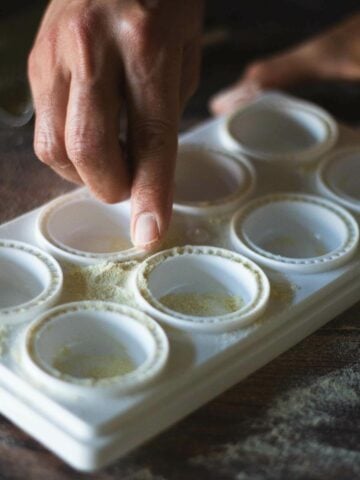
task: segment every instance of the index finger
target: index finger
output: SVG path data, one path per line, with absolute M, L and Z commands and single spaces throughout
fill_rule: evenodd
M 131 191 L 132 209 L 132 238 L 135 245 L 147 249 L 153 248 L 163 237 L 170 222 L 172 207 L 174 174 L 177 148 L 177 137 L 180 106 L 179 95 L 180 85 L 181 53 L 180 49 L 163 47 L 157 51 L 157 55 L 142 65 L 140 71 L 127 71 L 127 95 L 129 102 L 128 118 L 129 122 L 129 133 L 128 140 L 130 152 L 134 167 L 134 173 Z

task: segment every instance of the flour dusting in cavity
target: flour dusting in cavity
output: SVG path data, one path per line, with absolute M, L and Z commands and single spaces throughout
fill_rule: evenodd
M 178 293 L 168 294 L 162 297 L 159 301 L 168 308 L 173 311 L 187 315 L 206 316 L 224 315 L 238 311 L 244 305 L 244 301 L 240 296 L 219 292 L 213 293 Z
M 60 304 L 74 301 L 91 300 L 97 300 L 110 301 L 135 307 L 137 306 L 130 284 L 130 278 L 135 269 L 140 263 L 136 261 L 130 261 L 126 262 L 108 262 L 86 267 L 70 265 L 65 269 L 63 293 Z M 166 249 L 181 245 L 203 243 L 203 237 L 199 243 L 198 233 L 196 226 L 199 221 L 181 219 L 174 222 L 168 233 L 167 237 L 161 249 Z M 229 221 L 229 217 L 223 216 L 212 217 L 202 226 L 212 239 L 212 243 L 227 248 L 227 233 L 226 222 Z
M 92 354 L 76 353 L 72 352 L 70 347 L 66 346 L 61 349 L 55 357 L 52 366 L 62 374 L 71 376 L 77 378 L 88 378 L 96 381 L 106 378 L 110 378 L 128 374 L 136 368 L 135 364 L 129 356 L 124 348 L 119 345 L 116 354 Z

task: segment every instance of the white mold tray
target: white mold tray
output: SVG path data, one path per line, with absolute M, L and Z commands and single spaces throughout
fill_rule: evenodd
M 223 183 L 226 208 L 222 209 L 218 197 L 210 192 L 210 209 L 206 202 L 207 188 L 203 189 L 193 203 L 177 204 L 172 225 L 183 225 L 183 236 L 177 240 L 182 252 L 201 253 L 204 259 L 195 264 L 176 260 L 176 269 L 160 267 L 156 256 L 150 263 L 152 271 L 146 299 L 137 297 L 140 316 L 123 306 L 108 310 L 105 323 L 111 336 L 125 335 L 143 351 L 143 358 L 136 361 L 151 371 L 151 382 L 136 381 L 140 389 L 121 388 L 125 380 L 119 379 L 119 389 L 92 395 L 90 386 L 62 389 L 62 380 L 51 376 L 51 366 L 41 370 L 41 362 L 48 364 L 54 354 L 44 343 L 48 337 L 51 345 L 59 345 L 63 339 L 76 338 L 71 329 L 80 328 L 86 316 L 90 317 L 93 333 L 88 334 L 88 348 L 95 348 L 96 336 L 101 334 L 96 314 L 83 312 L 84 307 L 61 307 L 36 313 L 32 319 L 39 323 L 15 323 L 0 321 L 0 412 L 77 470 L 93 471 L 108 464 L 171 425 L 265 364 L 310 334 L 360 299 L 360 256 L 358 247 L 358 208 L 345 210 L 351 200 L 348 195 L 345 202 L 337 201 L 333 194 L 319 184 L 327 155 L 333 160 L 337 150 L 360 148 L 359 134 L 335 123 L 322 112 L 304 103 L 307 129 L 319 128 L 319 122 L 325 121 L 326 146 L 311 149 L 312 160 L 301 161 L 294 153 L 302 137 L 286 150 L 280 161 L 277 157 L 264 154 L 247 159 L 247 148 L 238 149 L 224 132 L 230 121 L 223 119 L 211 120 L 181 137 L 180 144 L 195 144 L 212 152 L 224 151 L 227 176 L 235 182 Z M 183 315 L 172 316 L 168 309 L 156 311 L 157 299 L 149 301 L 150 293 L 167 292 L 168 283 L 198 281 L 201 270 L 209 273 L 213 263 L 217 269 L 217 282 L 235 292 L 242 287 L 253 310 L 234 321 L 230 314 L 227 332 L 209 316 L 200 324 Z M 56 211 L 49 231 L 42 225 L 44 214 L 40 217 L 44 235 L 38 233 L 39 208 L 0 227 L 0 239 L 24 242 L 55 256 L 62 267 L 68 261 L 83 265 L 109 257 L 117 260 L 130 259 L 143 262 L 142 253 L 130 251 L 123 257 L 118 251 L 113 258 L 109 244 L 91 257 L 91 242 L 83 247 L 81 233 L 72 238 L 71 232 L 56 229 Z M 261 110 L 259 103 L 264 100 L 267 111 L 274 104 L 291 112 L 291 133 L 295 132 L 296 110 L 302 101 L 277 93 L 264 95 L 250 116 L 256 125 L 256 112 Z M 288 202 L 269 210 L 278 223 L 269 222 L 266 211 L 250 209 L 244 205 L 254 206 L 260 197 L 288 198 L 284 192 L 306 204 L 288 211 Z M 31 328 L 39 334 L 33 347 L 41 358 L 36 360 L 22 350 L 32 341 L 29 332 Z M 128 227 L 128 209 L 122 204 L 115 230 Z M 0 261 L 0 280 L 9 279 L 12 264 L 5 260 Z M 282 132 L 271 130 L 272 146 L 276 145 L 276 135 L 286 135 L 286 121 L 282 118 Z M 236 251 L 238 266 L 233 268 L 224 249 Z M 251 258 L 248 265 L 255 265 L 254 276 L 244 270 L 244 256 Z M 104 206 L 104 226 L 113 234 L 113 225 Z M 211 172 L 211 186 L 221 172 L 218 162 Z M 127 317 L 119 332 L 116 326 L 116 315 Z M 143 329 L 155 321 L 155 328 L 140 339 Z M 239 174 L 228 173 L 237 171 L 232 159 L 241 156 Z M 71 209 L 67 224 L 79 223 Z M 182 182 L 186 181 L 188 165 L 180 169 Z M 177 190 L 186 193 L 186 199 L 194 199 L 182 184 Z M 244 225 L 237 225 L 243 211 L 248 215 Z M 48 319 L 59 332 L 45 329 Z M 288 232 L 280 221 L 284 212 L 284 222 L 290 219 Z M 218 261 L 221 256 L 228 262 L 224 270 Z M 169 282 L 162 281 L 162 275 L 170 271 Z M 260 299 L 256 308 L 251 305 L 257 294 Z M 219 257 L 208 262 L 205 257 L 211 254 Z M 65 198 L 76 201 L 79 192 Z M 25 271 L 27 280 L 35 263 Z M 221 242 L 216 229 L 216 224 L 221 226 Z M 73 321 L 71 315 L 80 311 L 81 315 Z M 314 206 L 308 199 L 321 198 Z M 316 250 L 324 235 L 325 244 Z M 264 228 L 256 224 L 256 218 L 263 223 Z M 196 246 L 184 250 L 186 243 Z M 317 115 L 313 123 L 310 119 L 312 113 Z M 303 238 L 301 231 L 310 226 Z M 205 167 L 203 184 L 207 184 Z M 68 242 L 72 249 L 62 248 Z M 172 239 L 167 247 L 176 245 Z M 160 346 L 160 358 L 155 350 Z M 222 221 L 219 213 L 227 215 Z M 287 150 L 292 151 L 286 161 Z M 267 129 L 263 121 L 260 128 Z M 60 313 L 65 319 L 61 324 Z

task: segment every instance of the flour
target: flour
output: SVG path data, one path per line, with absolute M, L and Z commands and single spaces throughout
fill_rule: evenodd
M 63 291 L 61 303 L 86 300 L 94 300 L 109 301 L 135 307 L 137 306 L 132 289 L 130 285 L 131 277 L 138 264 L 136 261 L 121 263 L 105 263 L 87 267 L 68 266 L 65 270 Z M 88 379 L 92 382 L 127 374 L 134 370 L 136 366 L 127 353 L 125 349 L 119 346 L 117 352 L 109 354 L 94 355 L 73 352 L 70 346 L 64 346 L 57 354 L 54 359 L 53 366 L 64 378 L 68 376 L 84 380 Z
M 78 353 L 73 352 L 70 347 L 64 346 L 55 357 L 53 363 L 54 368 L 64 375 L 69 375 L 76 378 L 90 378 L 96 380 L 115 377 L 127 374 L 134 370 L 136 366 L 127 353 L 124 348 L 118 348 L 118 352 L 114 354 L 101 355 Z
M 142 468 L 138 469 L 129 469 L 125 474 L 121 473 L 122 477 L 121 475 L 122 480 L 164 480 L 166 479 L 162 476 L 153 474 L 149 468 Z
M 187 315 L 202 316 L 214 316 L 232 313 L 240 309 L 244 303 L 243 299 L 239 296 L 222 293 L 176 293 L 166 295 L 159 299 L 160 302 L 171 310 Z
M 274 275 L 270 280 L 271 284 L 271 299 L 275 304 L 281 303 L 282 306 L 291 303 L 294 299 L 299 288 L 296 284 L 290 282 L 278 275 Z
M 219 472 L 219 478 L 242 480 L 273 480 L 281 478 L 298 479 L 340 479 L 335 472 L 344 472 L 340 480 L 360 478 L 360 449 L 358 444 L 349 450 L 342 448 L 341 435 L 346 435 L 348 445 L 348 432 L 339 428 L 343 419 L 350 418 L 359 423 L 360 401 L 360 374 L 359 363 L 349 367 L 340 369 L 316 380 L 308 386 L 293 389 L 276 398 L 264 416 L 251 426 L 252 433 L 244 439 L 220 446 L 207 455 L 200 455 L 191 459 L 190 464 L 204 467 L 210 471 Z M 303 463 L 295 459 L 305 459 Z M 288 465 L 285 473 L 283 465 Z M 246 465 L 246 472 L 242 470 Z M 323 434 L 327 431 L 329 435 Z
M 85 300 L 95 300 L 110 301 L 136 307 L 136 304 L 132 290 L 129 285 L 131 276 L 138 264 L 136 261 L 121 263 L 107 263 L 86 267 L 71 267 L 65 272 L 62 298 L 60 303 Z
M 4 355 L 6 352 L 7 351 L 8 335 L 9 334 L 8 329 L 6 326 L 0 326 L 0 357 Z

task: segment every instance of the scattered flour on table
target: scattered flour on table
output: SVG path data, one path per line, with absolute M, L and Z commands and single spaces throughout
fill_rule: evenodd
M 165 477 L 161 476 L 162 475 L 153 474 L 150 468 L 144 467 L 145 468 L 135 469 L 128 469 L 124 474 L 121 470 L 121 477 L 118 477 L 124 480 L 166 480 Z
M 208 454 L 190 458 L 190 464 L 204 467 L 212 472 L 219 472 L 219 478 L 242 480 L 273 480 L 281 478 L 298 479 L 340 479 L 338 473 L 343 472 L 340 480 L 360 478 L 360 446 L 357 438 L 353 438 L 353 449 L 342 448 L 341 437 L 346 438 L 347 445 L 352 442 L 349 436 L 352 429 L 346 427 L 346 421 L 352 420 L 351 427 L 354 431 L 354 424 L 360 425 L 360 364 L 355 364 L 350 367 L 340 369 L 316 380 L 308 386 L 293 389 L 285 393 L 275 400 L 272 406 L 261 419 L 251 426 L 253 433 L 239 441 L 219 446 Z
M 8 331 L 8 327 L 6 326 L 0 326 L 0 357 L 4 355 L 5 355 L 6 351 L 7 351 L 8 337 L 9 332 Z

